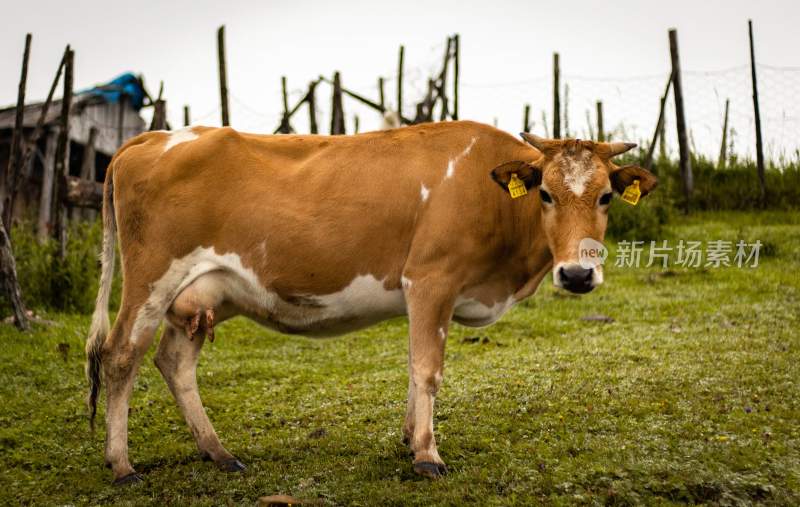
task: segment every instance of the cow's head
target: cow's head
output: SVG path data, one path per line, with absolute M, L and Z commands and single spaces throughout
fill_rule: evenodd
M 603 281 L 602 264 L 581 263 L 579 249 L 583 240 L 588 238 L 601 243 L 606 232 L 609 205 L 614 193 L 622 194 L 627 186 L 638 180 L 642 198 L 657 186 L 657 178 L 647 170 L 636 166 L 618 166 L 611 162 L 612 158 L 633 148 L 635 144 L 618 142 L 606 143 L 570 139 L 564 140 L 548 140 L 523 132 L 522 137 L 541 152 L 542 156 L 532 162 L 511 161 L 492 170 L 492 178 L 506 191 L 513 174 L 522 180 L 532 195 L 524 197 L 541 200 L 541 217 L 544 230 L 553 259 L 553 279 L 555 285 L 575 293 L 587 293 Z

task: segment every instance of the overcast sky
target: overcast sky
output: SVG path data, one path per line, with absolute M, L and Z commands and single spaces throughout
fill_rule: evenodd
M 493 123 L 513 132 L 520 129 L 523 102 L 532 100 L 536 119 L 540 124 L 542 108 L 550 115 L 552 52 L 559 51 L 566 82 L 575 77 L 573 94 L 577 99 L 601 89 L 579 78 L 652 77 L 658 85 L 641 82 L 647 93 L 629 94 L 631 105 L 652 115 L 651 106 L 657 108 L 658 90 L 669 68 L 667 28 L 678 28 L 683 69 L 709 72 L 748 64 L 747 18 L 754 19 L 757 56 L 762 63 L 785 67 L 800 66 L 800 1 L 702 1 L 698 0 L 646 1 L 450 1 L 279 1 L 142 0 L 132 2 L 5 0 L 0 25 L 0 54 L 4 70 L 0 75 L 0 104 L 14 103 L 25 32 L 34 33 L 29 82 L 29 99 L 43 99 L 65 44 L 70 43 L 76 52 L 75 84 L 78 89 L 101 83 L 127 70 L 143 74 L 152 92 L 163 79 L 171 123 L 180 125 L 182 104 L 189 104 L 197 123 L 219 124 L 215 31 L 220 24 L 226 24 L 233 125 L 243 130 L 272 131 L 280 113 L 280 75 L 287 75 L 294 100 L 311 79 L 340 69 L 344 85 L 376 98 L 376 76 L 394 77 L 399 43 L 405 44 L 408 76 L 407 115 L 428 74 L 440 66 L 446 35 L 459 32 L 462 40 L 462 117 Z M 346 101 L 348 124 L 356 112 L 361 116 L 362 129 L 378 126 L 377 116 Z M 323 113 L 329 109 L 329 90 L 320 87 L 318 99 Z M 572 111 L 571 122 L 584 124 L 582 111 Z M 387 82 L 387 97 L 394 103 L 395 82 Z M 745 92 L 739 101 L 742 116 L 749 97 Z M 718 104 L 705 114 L 717 116 Z M 296 127 L 304 129 L 305 113 Z M 745 86 L 747 77 L 736 78 Z

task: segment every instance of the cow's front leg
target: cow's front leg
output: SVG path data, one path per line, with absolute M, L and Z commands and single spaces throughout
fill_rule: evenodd
M 432 478 L 437 478 L 446 473 L 447 468 L 438 453 L 433 430 L 433 410 L 435 397 L 443 379 L 443 362 L 446 337 L 453 306 L 452 298 L 441 295 L 437 296 L 437 290 L 414 285 L 406 290 L 410 324 L 409 357 L 409 403 L 404 426 L 404 433 L 414 454 L 414 469 L 416 473 Z

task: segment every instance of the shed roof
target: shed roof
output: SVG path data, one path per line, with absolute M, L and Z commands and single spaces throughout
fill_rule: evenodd
M 145 122 L 138 113 L 143 103 L 143 98 L 146 94 L 139 79 L 129 73 L 124 74 L 108 83 L 79 92 L 74 96 L 70 118 L 70 138 L 77 142 L 85 143 L 91 126 L 97 128 L 99 132 L 96 149 L 111 156 L 119 146 L 119 141 L 128 139 L 144 131 L 146 126 Z M 35 128 L 44 106 L 44 102 L 26 104 L 23 114 L 23 126 L 27 128 Z M 13 129 L 16 115 L 16 105 L 0 109 L 0 130 Z M 45 125 L 49 127 L 57 124 L 61 113 L 62 99 L 52 101 L 45 118 Z M 119 135 L 120 112 L 123 120 L 122 136 Z M 119 100 L 123 95 L 127 98 L 123 103 Z
M 73 99 L 73 115 L 80 115 L 86 106 L 108 103 L 118 103 L 121 97 L 126 97 L 126 104 L 138 112 L 144 104 L 144 97 L 148 95 L 143 86 L 142 81 L 132 73 L 128 72 L 120 75 L 107 83 L 90 88 L 76 93 Z M 36 102 L 25 105 L 23 126 L 34 128 L 40 116 L 45 102 Z M 15 123 L 16 104 L 0 109 L 0 129 L 13 128 Z M 55 123 L 60 115 L 62 100 L 53 100 L 45 119 L 45 124 Z

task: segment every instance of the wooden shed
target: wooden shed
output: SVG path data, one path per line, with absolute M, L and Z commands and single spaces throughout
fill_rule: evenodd
M 69 129 L 69 171 L 71 175 L 103 182 L 108 165 L 114 153 L 126 140 L 147 130 L 146 122 L 139 114 L 145 94 L 141 79 L 129 74 L 124 74 L 107 84 L 76 93 L 72 104 Z M 28 165 L 22 170 L 22 183 L 12 213 L 12 219 L 36 221 L 40 228 L 49 228 L 51 220 L 52 194 L 61 101 L 54 101 L 48 111 L 43 132 Z M 17 107 L 0 108 L 0 168 L 7 167 Z M 41 114 L 43 103 L 33 103 L 25 106 L 23 123 L 26 138 L 31 135 Z

